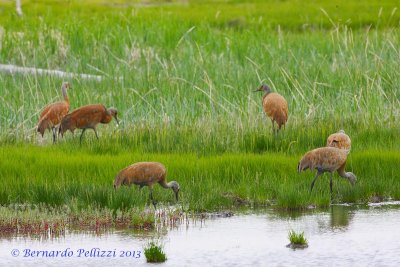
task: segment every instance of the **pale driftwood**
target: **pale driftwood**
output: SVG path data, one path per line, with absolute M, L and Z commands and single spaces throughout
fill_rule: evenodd
M 21 6 L 21 2 L 20 0 L 16 0 L 16 11 L 19 16 L 22 16 L 23 14 Z
M 104 76 L 87 74 L 73 73 L 60 71 L 58 70 L 51 70 L 38 68 L 26 67 L 15 66 L 15 65 L 0 64 L 0 72 L 5 72 L 11 74 L 20 73 L 24 74 L 43 75 L 52 75 L 57 77 L 66 78 L 71 78 L 78 77 L 82 79 L 90 79 L 100 81 L 104 78 Z

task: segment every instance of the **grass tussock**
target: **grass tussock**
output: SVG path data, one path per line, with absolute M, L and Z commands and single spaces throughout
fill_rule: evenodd
M 308 247 L 308 242 L 306 238 L 304 236 L 304 232 L 298 233 L 297 234 L 294 230 L 290 230 L 288 236 L 290 243 L 288 246 L 294 249 L 297 248 L 304 248 Z
M 297 233 L 293 230 L 291 230 L 288 235 L 289 240 L 292 244 L 305 245 L 308 243 L 306 238 L 304 236 L 304 232 L 298 233 Z
M 146 230 L 150 230 L 155 228 L 155 218 L 154 213 L 153 213 L 147 212 L 149 213 L 140 214 L 136 213 L 132 215 L 131 225 L 136 229 Z
M 147 247 L 144 248 L 144 252 L 147 262 L 152 263 L 154 263 L 165 262 L 167 259 L 166 255 L 162 248 L 162 246 L 157 244 L 154 242 L 150 242 Z

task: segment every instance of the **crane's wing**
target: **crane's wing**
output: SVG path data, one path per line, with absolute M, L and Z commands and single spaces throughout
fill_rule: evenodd
M 43 118 L 50 110 L 60 105 L 66 104 L 65 103 L 65 101 L 61 101 L 53 103 L 47 105 L 42 111 L 40 115 L 39 120 Z
M 93 123 L 97 124 L 101 121 L 106 111 L 106 109 L 103 105 L 97 104 L 93 105 L 89 105 L 81 107 L 75 110 L 68 115 L 68 119 L 71 119 L 76 121 L 76 126 L 79 128 L 83 126 L 88 126 L 93 124 Z
M 67 102 L 61 101 L 63 102 L 58 102 L 53 104 L 50 106 L 46 107 L 45 111 L 47 111 L 46 113 L 42 112 L 43 116 L 40 117 L 39 123 L 43 121 L 47 121 L 51 123 L 51 125 L 57 125 L 60 123 L 64 116 L 68 114 L 69 110 L 69 105 Z

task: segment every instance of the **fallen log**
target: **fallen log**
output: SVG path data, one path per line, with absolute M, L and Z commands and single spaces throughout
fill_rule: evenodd
M 103 77 L 105 76 L 88 74 L 75 73 L 67 72 L 56 70 L 51 70 L 38 68 L 28 67 L 23 67 L 12 65 L 4 64 L 0 64 L 0 72 L 3 72 L 8 73 L 12 75 L 16 73 L 28 74 L 37 75 L 51 75 L 62 78 L 71 78 L 78 77 L 82 79 L 90 79 L 100 81 L 105 78 Z

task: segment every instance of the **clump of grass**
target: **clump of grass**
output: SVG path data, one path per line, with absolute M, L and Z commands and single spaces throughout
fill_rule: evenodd
M 304 236 L 304 232 L 298 233 L 297 234 L 294 230 L 290 230 L 288 236 L 290 242 L 291 243 L 286 246 L 289 247 L 293 249 L 300 248 L 304 248 L 308 247 L 308 242 L 306 238 Z
M 145 213 L 134 213 L 132 216 L 131 223 L 131 227 L 135 228 L 133 229 L 150 230 L 155 228 L 155 218 L 154 213 L 147 212 Z
M 153 263 L 164 262 L 167 260 L 166 254 L 164 252 L 161 245 L 159 245 L 154 242 L 150 242 L 146 248 L 144 249 L 144 253 L 146 257 L 147 262 Z

